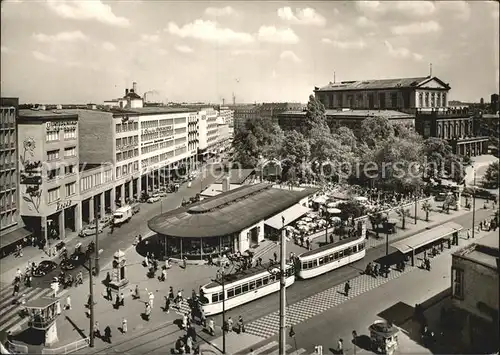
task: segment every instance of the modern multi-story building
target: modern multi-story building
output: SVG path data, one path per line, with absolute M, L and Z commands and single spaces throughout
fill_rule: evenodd
M 234 116 L 234 111 L 224 106 L 219 106 L 219 118 L 221 119 L 222 123 L 227 124 L 232 127 L 233 126 Z
M 0 171 L 0 229 L 1 233 L 0 242 L 0 248 L 3 252 L 7 252 L 7 248 L 12 244 L 17 242 L 29 234 L 23 227 L 22 221 L 19 217 L 19 206 L 17 156 L 17 130 L 16 125 L 19 103 L 19 98 L 1 98 L 0 101 Z
M 233 105 L 229 106 L 234 112 L 234 129 L 236 130 L 248 119 L 254 119 L 260 117 L 259 107 L 256 105 Z
M 198 158 L 201 161 L 205 161 L 209 158 L 217 154 L 218 132 L 218 111 L 210 107 L 198 111 L 199 120 L 198 121 L 198 131 L 199 135 Z
M 18 122 L 19 191 L 19 210 L 25 224 L 41 241 L 48 240 L 47 237 L 64 236 L 67 228 L 75 231 L 81 229 L 81 206 L 79 196 L 79 148 L 78 115 L 74 113 L 69 113 L 58 111 L 28 110 L 20 110 Z
M 401 111 L 422 108 L 431 108 L 446 107 L 450 88 L 449 84 L 445 83 L 437 77 L 426 76 L 426 77 L 405 78 L 374 80 L 348 81 L 343 81 L 339 83 L 331 82 L 327 85 L 323 87 L 315 87 L 314 91 L 316 96 L 323 104 L 328 109 L 340 109 L 345 108 L 370 110 L 377 109 L 384 110 L 388 109 Z
M 454 253 L 452 257 L 451 277 L 452 305 L 452 323 L 457 329 L 449 329 L 455 334 L 457 339 L 468 353 L 492 354 L 498 352 L 499 346 L 499 287 L 500 255 L 498 235 L 489 235 L 480 241 Z

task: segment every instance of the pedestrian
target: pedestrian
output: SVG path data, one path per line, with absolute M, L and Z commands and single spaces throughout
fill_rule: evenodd
M 204 311 L 203 308 L 200 308 L 200 320 L 201 324 L 205 329 L 206 327 L 206 316 Z
M 114 305 L 115 309 L 119 309 L 120 305 L 120 299 L 118 293 L 116 296 L 115 303 Z
M 108 327 L 107 325 L 104 331 L 104 336 L 105 334 L 104 341 L 110 343 L 111 343 L 111 339 L 112 335 L 111 333 L 111 329 L 108 324 Z
M 128 326 L 127 321 L 124 317 L 122 320 L 122 328 L 121 326 L 122 334 L 123 334 L 127 333 L 128 329 Z
M 149 292 L 149 303 L 151 308 L 153 308 L 154 302 L 154 297 L 155 297 L 153 293 L 154 292 Z
M 183 258 L 183 267 L 185 271 L 187 267 L 187 258 L 185 255 Z
M 467 239 L 470 239 L 470 229 L 468 229 L 467 232 Z
M 350 296 L 349 295 L 350 288 L 351 288 L 349 280 L 345 283 L 344 288 L 344 292 L 346 297 Z
M 120 292 L 120 305 L 123 306 L 124 306 L 124 302 L 125 298 L 123 291 L 121 294 Z
M 59 301 L 56 301 L 55 306 L 56 310 L 56 314 L 59 315 L 62 313 L 61 305 Z
M 240 315 L 238 319 L 238 330 L 239 334 L 240 334 L 245 332 L 244 323 L 242 316 Z
M 276 264 L 277 260 L 277 254 L 275 251 L 273 254 L 274 261 Z
M 210 319 L 208 325 L 208 330 L 211 336 L 214 336 L 215 334 L 215 324 L 213 319 Z
M 17 296 L 18 292 L 19 294 L 20 287 L 19 282 L 15 282 L 13 290 L 13 295 L 14 297 Z
M 134 295 L 134 299 L 140 299 L 140 293 L 139 286 L 137 285 L 135 286 Z
M 106 299 L 110 301 L 112 301 L 112 290 L 110 286 L 107 286 L 106 289 Z
M 165 297 L 165 303 L 164 312 L 167 312 L 168 315 L 170 308 L 170 302 L 171 302 L 169 297 Z
M 232 332 L 233 328 L 233 321 L 231 317 L 229 317 L 227 321 L 227 329 L 228 327 L 227 331 L 229 332 Z
M 162 269 L 162 273 L 160 279 L 160 281 L 165 282 L 167 278 L 167 271 L 166 269 Z
M 311 250 L 310 241 L 308 237 L 306 240 L 306 246 L 308 250 Z
M 101 337 L 99 325 L 98 321 L 95 321 L 94 328 L 94 333 L 95 337 L 99 338 Z
M 66 308 L 67 310 L 71 310 L 72 308 L 71 303 L 71 299 L 69 295 L 66 298 Z
M 174 300 L 174 294 L 172 286 L 170 286 L 169 290 L 169 294 L 168 298 L 172 301 Z
M 186 353 L 190 353 L 193 346 L 193 342 L 190 336 L 188 336 L 186 342 Z
M 343 347 L 343 339 L 339 339 L 337 346 L 337 354 L 342 355 L 344 354 Z
M 188 318 L 186 314 L 184 314 L 182 320 L 182 329 L 187 329 L 187 326 Z
M 143 265 L 147 268 L 149 269 L 149 259 L 147 255 L 144 259 Z
M 148 302 L 146 302 L 145 305 L 145 316 L 147 321 L 149 321 L 151 313 L 151 308 Z
M 89 293 L 87 300 L 87 307 L 90 307 L 91 306 L 92 298 L 90 294 Z
M 105 279 L 105 283 L 106 285 L 110 283 L 111 281 L 111 276 L 109 272 L 108 271 Z
M 31 274 L 29 275 L 28 276 L 26 281 L 26 285 L 29 289 L 31 286 L 32 282 L 32 278 Z

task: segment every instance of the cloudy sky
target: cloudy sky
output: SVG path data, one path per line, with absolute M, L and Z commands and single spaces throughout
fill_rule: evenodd
M 497 2 L 463 1 L 429 2 L 425 1 L 273 2 L 242 1 L 234 2 L 120 1 L 2 0 L 1 23 L 1 96 L 19 96 L 22 102 L 67 103 L 100 102 L 122 95 L 125 87 L 137 80 L 139 92 L 156 91 L 151 97 L 172 101 L 193 101 L 230 102 L 234 91 L 237 102 L 305 101 L 315 86 L 322 86 L 333 80 L 335 71 L 337 81 L 399 77 L 426 76 L 429 72 L 429 63 L 433 63 L 433 74 L 452 85 L 450 99 L 478 101 L 481 96 L 488 101 L 491 93 L 498 92 L 499 70 L 499 8 Z

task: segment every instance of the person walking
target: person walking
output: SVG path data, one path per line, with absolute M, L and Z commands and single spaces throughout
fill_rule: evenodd
M 66 307 L 64 307 L 68 310 L 71 310 L 72 308 L 71 303 L 71 299 L 69 295 L 66 298 Z
M 232 332 L 233 330 L 233 321 L 231 317 L 229 317 L 227 321 L 227 329 L 228 327 L 227 331 L 229 332 Z
M 190 354 L 191 352 L 192 347 L 193 349 L 193 341 L 191 337 L 189 335 L 186 340 L 186 353 Z
M 169 291 L 169 293 L 168 298 L 172 301 L 173 301 L 175 297 L 174 296 L 174 292 L 172 286 L 170 286 Z
M 140 299 L 140 293 L 139 286 L 137 285 L 135 286 L 134 295 L 134 299 Z
M 344 288 L 344 292 L 346 297 L 350 296 L 349 295 L 349 292 L 351 288 L 349 280 L 345 283 Z
M 151 308 L 148 301 L 147 303 L 146 301 L 145 306 L 145 316 L 147 321 L 149 321 L 151 313 Z
M 125 298 L 123 291 L 122 293 L 120 293 L 119 301 L 121 306 L 124 306 L 124 302 Z
M 208 325 L 208 331 L 211 336 L 214 336 L 215 334 L 215 324 L 213 319 L 210 319 Z
M 240 315 L 238 319 L 238 333 L 241 334 L 245 332 L 244 323 L 242 316 Z
M 115 303 L 114 305 L 115 309 L 119 309 L 120 307 L 120 298 L 118 294 L 116 296 Z
M 274 261 L 276 264 L 277 260 L 277 254 L 275 251 L 273 254 Z
M 62 311 L 60 301 L 56 301 L 55 305 L 56 309 L 56 314 L 59 315 L 63 312 Z
M 151 308 L 153 308 L 154 303 L 154 299 L 155 297 L 153 293 L 154 292 L 149 292 L 149 303 Z
M 112 335 L 110 326 L 109 325 L 105 327 L 104 334 L 104 339 L 102 339 L 106 342 L 111 343 L 111 339 Z
M 164 267 L 164 269 L 162 269 L 162 274 L 160 278 L 160 281 L 165 282 L 167 278 L 167 271 Z
M 183 258 L 183 267 L 185 271 L 187 268 L 187 259 L 185 255 Z
M 100 332 L 99 323 L 98 321 L 95 321 L 94 326 L 94 336 L 98 338 L 102 337 L 101 336 Z
M 187 329 L 188 316 L 185 314 L 184 313 L 182 320 L 182 329 L 185 329 L 183 330 Z
M 121 325 L 122 334 L 126 334 L 128 330 L 128 326 L 127 321 L 124 317 L 122 320 L 122 327 Z
M 170 302 L 171 302 L 169 297 L 165 297 L 165 302 L 164 313 L 165 311 L 168 315 L 170 308 Z
M 110 301 L 112 301 L 112 291 L 110 286 L 107 286 L 106 289 L 106 299 Z
M 337 346 L 337 354 L 342 355 L 344 354 L 343 345 L 343 339 L 339 339 Z

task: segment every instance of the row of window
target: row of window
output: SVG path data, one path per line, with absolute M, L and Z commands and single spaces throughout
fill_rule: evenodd
M 0 184 L 1 186 L 5 186 L 6 189 L 8 185 L 15 184 L 17 183 L 17 174 L 14 172 L 9 171 L 5 172 L 0 172 Z
M 143 142 L 167 137 L 167 138 L 172 136 L 172 131 L 170 130 L 166 131 L 160 131 L 145 133 L 141 134 L 141 141 Z
M 60 200 L 61 198 L 60 191 L 60 187 L 56 187 L 56 188 L 49 189 L 47 192 L 47 203 L 49 204 Z M 65 184 L 64 189 L 65 187 L 65 197 L 70 197 L 76 194 L 76 182 L 72 182 L 72 183 Z
M 0 225 L 2 228 L 6 228 L 13 225 L 17 223 L 17 212 L 14 210 L 13 212 L 12 210 L 5 213 L 2 213 L 0 219 Z
M 323 257 L 317 259 L 304 262 L 301 263 L 301 269 L 304 270 L 315 268 L 335 261 L 349 256 L 354 253 L 362 251 L 365 247 L 365 242 L 352 246 L 339 251 Z
M 135 173 L 139 171 L 139 162 L 135 161 L 136 162 L 131 162 L 118 167 L 116 167 L 116 178 L 120 178 L 127 175 Z
M 52 150 L 47 152 L 47 161 L 54 161 L 60 159 L 60 151 L 59 149 L 57 150 Z M 76 157 L 76 147 L 69 147 L 64 149 L 64 158 L 67 158 Z
M 447 105 L 446 106 L 447 100 L 446 93 L 442 93 L 438 92 L 437 93 L 431 92 L 433 93 L 426 92 L 424 93 L 420 92 L 419 95 L 419 107 L 446 107 Z
M 134 136 L 125 137 L 116 139 L 116 149 L 118 149 L 122 147 L 122 146 L 126 146 L 137 145 L 139 141 L 139 139 L 138 135 L 134 135 Z
M 48 180 L 56 179 L 57 178 L 61 176 L 61 168 L 56 168 L 47 171 L 47 176 Z M 76 168 L 74 165 L 64 166 L 64 175 L 69 175 L 75 173 L 76 173 Z
M 63 139 L 66 140 L 76 139 L 77 137 L 76 127 L 68 127 L 61 130 L 52 130 L 46 132 L 46 141 L 48 142 L 52 142 L 60 140 L 60 134 L 62 130 L 63 133 Z
M 113 179 L 112 170 L 108 170 L 103 172 L 98 172 L 90 176 L 85 177 L 81 179 L 80 178 L 81 192 L 86 191 L 92 188 L 112 181 Z
M 2 134 L 0 134 L 0 145 L 8 144 L 13 143 L 15 144 L 16 142 L 16 136 L 13 131 L 10 133 L 2 132 Z
M 16 193 L 14 192 L 9 192 L 5 193 L 1 193 L 0 196 L 0 207 L 6 207 L 10 206 L 15 205 L 16 199 Z
M 137 148 L 133 149 L 132 149 L 125 151 L 116 153 L 116 161 L 119 162 L 124 160 L 133 158 L 139 156 L 139 149 Z
M 270 274 L 261 278 L 227 289 L 226 288 L 227 295 L 227 299 L 233 298 L 245 293 L 254 291 L 255 290 L 266 286 L 275 282 L 279 282 L 279 276 L 277 275 Z M 223 292 L 212 294 L 211 300 L 213 304 L 223 300 Z M 292 276 L 295 272 L 293 268 L 289 268 L 286 272 L 286 276 L 288 277 Z
M 16 156 L 15 152 L 11 151 L 7 151 L 3 152 L 0 152 L 0 169 L 3 169 L 6 164 L 9 168 L 11 164 L 15 164 L 16 162 Z
M 459 299 L 463 300 L 464 298 L 464 270 L 455 268 L 453 266 L 452 271 L 452 296 Z
M 136 131 L 139 129 L 139 125 L 138 122 L 131 121 L 127 121 L 129 122 L 117 123 L 115 127 L 116 131 L 116 133 L 119 133 L 132 131 Z
M 1 120 L 1 124 L 14 123 L 16 122 L 16 109 L 13 107 L 8 107 L 10 108 L 4 107 L 2 107 L 1 112 L 0 118 Z

